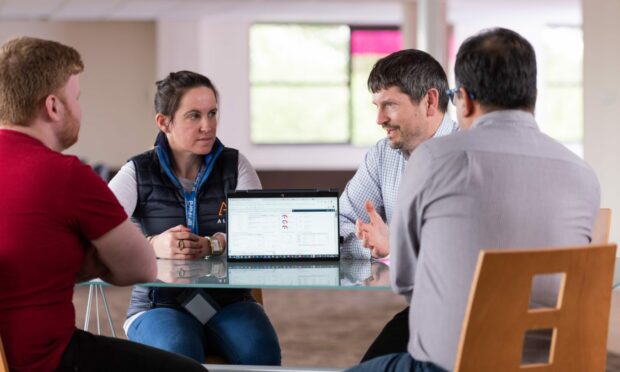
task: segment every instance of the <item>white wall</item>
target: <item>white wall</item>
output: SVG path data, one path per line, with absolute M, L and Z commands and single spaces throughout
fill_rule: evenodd
M 401 5 L 392 3 L 367 3 L 355 5 L 357 11 L 351 11 L 352 4 L 315 4 L 301 3 L 296 5 L 280 4 L 270 13 L 268 8 L 274 4 L 265 4 L 265 9 L 259 14 L 238 14 L 206 18 L 200 21 L 188 21 L 162 20 L 157 22 L 158 76 L 161 77 L 170 72 L 191 67 L 211 78 L 220 92 L 220 122 L 217 135 L 228 146 L 236 148 L 246 155 L 257 169 L 356 169 L 362 161 L 367 148 L 348 145 L 254 145 L 250 141 L 249 28 L 252 23 L 260 21 L 279 22 L 346 22 L 354 24 L 400 24 L 402 15 Z M 191 52 L 180 54 L 163 52 L 177 48 Z M 350 10 L 345 13 L 341 12 L 343 6 Z
M 487 28 L 502 27 L 511 29 L 519 33 L 529 41 L 536 51 L 538 66 L 538 92 L 537 107 L 544 107 L 547 93 L 543 84 L 546 72 L 544 63 L 541 63 L 543 55 L 543 47 L 542 32 L 548 25 L 580 26 L 582 22 L 580 8 L 575 4 L 563 8 L 559 11 L 556 6 L 546 10 L 546 6 L 551 6 L 552 1 L 533 4 L 526 1 L 517 7 L 512 3 L 508 9 L 507 4 L 499 2 L 485 5 L 486 16 L 480 16 L 480 9 L 463 2 L 455 2 L 448 12 L 448 19 L 454 26 L 454 44 L 455 50 L 452 51 L 455 55 L 461 43 L 467 38 Z M 548 121 L 546 110 L 536 110 L 536 119 L 543 132 Z M 448 72 L 453 85 L 453 64 Z M 582 155 L 582 149 L 578 146 L 572 150 Z
M 2 42 L 11 37 L 24 35 L 55 40 L 74 47 L 81 53 L 85 66 L 85 70 L 81 77 L 81 102 L 83 113 L 83 120 L 78 143 L 66 152 L 85 158 L 91 163 L 102 162 L 114 166 L 120 166 L 132 155 L 145 150 L 152 144 L 156 131 L 153 122 L 153 85 L 155 77 L 155 27 L 153 22 L 15 22 L 1 21 L 0 26 L 0 38 Z
M 613 209 L 611 240 L 617 243 L 620 239 L 620 94 L 620 45 L 618 41 L 620 26 L 617 19 L 620 14 L 620 2 L 607 0 L 583 0 L 584 56 L 584 114 L 585 118 L 584 149 L 585 159 L 592 165 L 598 176 L 602 187 L 602 205 Z

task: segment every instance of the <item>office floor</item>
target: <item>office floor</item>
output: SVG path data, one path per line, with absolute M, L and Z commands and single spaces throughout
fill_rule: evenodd
M 397 312 L 404 308 L 404 301 L 393 293 L 375 291 L 267 290 L 264 293 L 264 305 L 278 333 L 282 347 L 284 365 L 295 366 L 349 367 L 357 363 L 370 343 L 387 321 Z M 609 335 L 607 372 L 620 372 L 620 290 L 616 290 L 613 297 Z M 122 326 L 130 292 L 127 288 L 106 287 L 106 293 L 113 317 L 113 321 L 118 337 L 125 337 Z M 88 287 L 76 288 L 74 299 L 77 325 L 81 329 L 84 325 L 85 306 L 88 293 Z M 110 335 L 109 327 L 101 310 L 101 334 Z M 96 323 L 91 319 L 90 331 L 96 332 Z

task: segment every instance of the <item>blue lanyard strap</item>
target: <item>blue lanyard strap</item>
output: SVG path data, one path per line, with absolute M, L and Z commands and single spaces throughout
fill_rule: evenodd
M 180 191 L 184 198 L 186 223 L 187 227 L 191 229 L 192 233 L 198 234 L 198 222 L 197 217 L 198 213 L 197 194 L 208 178 L 214 167 L 217 159 L 223 151 L 224 147 L 220 140 L 216 138 L 213 149 L 204 157 L 204 163 L 195 180 L 190 192 L 185 191 L 182 185 L 172 170 L 169 154 L 169 149 L 166 141 L 159 141 L 155 149 L 158 156 L 161 167 L 175 187 Z

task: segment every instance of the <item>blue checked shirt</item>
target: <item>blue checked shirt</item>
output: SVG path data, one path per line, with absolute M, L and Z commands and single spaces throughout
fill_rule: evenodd
M 348 183 L 339 200 L 340 208 L 340 233 L 344 239 L 341 249 L 342 258 L 371 259 L 370 250 L 363 247 L 360 240 L 355 236 L 355 223 L 358 218 L 368 223 L 368 217 L 363 205 L 367 199 L 373 203 L 378 213 L 389 226 L 402 175 L 407 164 L 407 160 L 400 150 L 392 149 L 389 145 L 389 140 L 385 138 L 376 143 L 366 154 L 363 162 L 352 179 Z M 442 122 L 433 137 L 438 137 L 453 133 L 458 129 L 458 125 L 446 113 Z

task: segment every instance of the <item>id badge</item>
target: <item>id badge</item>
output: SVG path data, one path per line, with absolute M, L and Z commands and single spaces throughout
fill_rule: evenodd
M 220 307 L 209 295 L 200 289 L 191 292 L 181 303 L 184 308 L 202 324 L 204 325 L 216 314 Z

